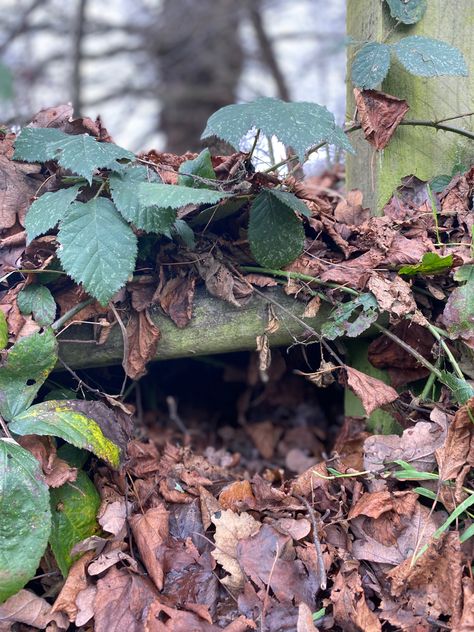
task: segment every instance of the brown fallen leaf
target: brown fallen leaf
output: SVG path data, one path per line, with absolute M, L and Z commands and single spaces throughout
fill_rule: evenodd
M 472 632 L 474 629 L 474 580 L 470 577 L 464 577 L 462 581 L 463 587 L 463 610 L 459 621 L 455 628 L 453 628 L 453 632 Z
M 408 283 L 398 276 L 396 276 L 392 279 L 387 278 L 378 273 L 372 273 L 367 284 L 368 289 L 375 295 L 378 304 L 381 310 L 387 312 L 396 317 L 403 317 L 416 311 L 417 307 L 413 295 L 412 291 Z
M 218 628 L 199 616 L 193 612 L 172 608 L 157 600 L 150 606 L 144 626 L 144 632 L 178 632 L 181 630 L 184 632 L 217 632 Z
M 254 508 L 256 503 L 250 482 L 247 479 L 242 481 L 236 481 L 225 487 L 224 487 L 219 495 L 219 503 L 224 510 L 229 509 L 235 512 L 238 512 L 244 509 L 250 509 Z
M 128 352 L 124 360 L 124 368 L 128 376 L 132 379 L 136 380 L 146 374 L 146 364 L 155 357 L 157 348 L 161 335 L 159 328 L 155 325 L 149 314 L 148 309 L 141 312 L 131 312 L 129 320 L 126 327 L 128 342 Z
M 130 526 L 132 530 L 134 537 L 144 565 L 158 590 L 162 590 L 164 581 L 163 560 L 165 545 L 169 535 L 169 512 L 165 509 L 164 504 L 147 510 L 144 514 L 136 514 L 129 519 Z
M 39 462 L 43 471 L 48 486 L 55 488 L 60 486 L 68 482 L 74 482 L 77 478 L 77 468 L 72 467 L 65 461 L 59 458 L 56 453 L 56 446 L 54 441 L 51 437 L 34 435 L 26 435 L 18 438 L 18 443 L 23 447 L 33 454 L 33 455 Z
M 88 574 L 92 577 L 100 574 L 111 567 L 120 564 L 135 573 L 139 573 L 138 562 L 119 548 L 115 548 L 98 556 L 94 561 L 89 564 L 88 570 Z
M 272 459 L 276 447 L 283 432 L 283 428 L 275 425 L 269 420 L 264 421 L 246 425 L 245 429 L 247 433 L 251 438 L 255 446 L 263 457 L 268 460 Z
M 290 518 L 281 518 L 275 522 L 275 528 L 282 533 L 290 536 L 295 540 L 301 540 L 309 534 L 311 530 L 311 522 L 305 518 L 296 519 Z
M 378 408 L 394 401 L 398 398 L 398 394 L 395 389 L 376 378 L 367 375 L 347 365 L 345 367 L 347 385 L 361 401 L 367 415 L 369 415 Z
M 76 603 L 76 599 L 79 593 L 88 587 L 88 583 L 86 571 L 86 566 L 95 557 L 95 552 L 89 551 L 74 563 L 69 571 L 65 582 L 53 605 L 51 612 L 63 612 L 67 615 L 70 622 L 75 622 L 78 611 L 78 607 Z
M 354 94 L 359 118 L 366 140 L 378 150 L 382 150 L 387 146 L 395 131 L 409 109 L 409 105 L 405 100 L 397 98 L 381 91 L 371 90 L 360 90 L 354 87 Z
M 120 499 L 110 502 L 105 500 L 103 501 L 99 510 L 97 518 L 99 523 L 104 530 L 119 538 L 125 536 L 127 516 L 131 513 L 132 507 L 132 503 L 125 501 L 125 499 Z
M 241 589 L 244 583 L 245 578 L 237 558 L 237 547 L 239 542 L 257 533 L 262 525 L 257 521 L 248 513 L 244 512 L 237 514 L 229 510 L 216 512 L 211 518 L 216 530 L 214 535 L 214 539 L 216 547 L 212 552 L 212 556 L 223 568 L 229 575 L 225 576 L 221 581 L 231 590 L 237 591 Z
M 95 585 L 91 585 L 78 593 L 76 600 L 77 614 L 75 620 L 76 626 L 79 628 L 92 619 L 95 613 L 94 606 L 94 602 L 97 592 L 97 588 Z
M 237 307 L 244 305 L 251 297 L 253 290 L 250 285 L 233 276 L 229 269 L 215 257 L 208 253 L 196 261 L 196 266 L 200 275 L 204 281 L 207 289 L 211 295 L 226 301 Z
M 318 628 L 314 625 L 312 609 L 308 605 L 304 603 L 299 603 L 298 613 L 297 628 L 296 632 L 318 632 Z
M 195 291 L 196 277 L 187 275 L 185 276 L 179 276 L 168 279 L 163 285 L 159 285 L 154 294 L 152 300 L 153 303 L 159 303 L 164 312 L 170 317 L 178 328 L 185 328 L 189 323 L 192 317 L 192 308 Z
M 65 630 L 69 628 L 69 622 L 67 617 L 64 613 L 52 611 L 52 606 L 44 599 L 39 597 L 29 590 L 22 589 L 17 593 L 0 605 L 0 621 L 12 623 L 18 622 L 41 629 L 45 629 L 50 622 L 55 622 L 58 629 Z
M 345 198 L 339 201 L 334 211 L 334 216 L 336 221 L 347 225 L 359 225 L 367 221 L 370 216 L 370 209 L 362 207 L 363 195 L 361 191 L 356 189 L 347 192 Z

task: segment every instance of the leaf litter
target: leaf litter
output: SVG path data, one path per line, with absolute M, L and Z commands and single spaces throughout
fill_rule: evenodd
M 158 306 L 181 329 L 191 321 L 196 287 L 202 284 L 211 295 L 240 309 L 259 288 L 281 284 L 286 292 L 307 303 L 307 314 L 316 314 L 323 299 L 334 307 L 333 339 L 337 339 L 337 314 L 344 314 L 341 332 L 359 332 L 374 322 L 367 303 L 350 300 L 370 293 L 378 311 L 387 313 L 387 322 L 369 347 L 369 362 L 390 374 L 390 385 L 328 356 L 297 370 L 278 352 L 250 356 L 247 367 L 226 360 L 225 383 L 242 387 L 234 405 L 237 423 L 214 424 L 212 408 L 189 403 L 178 410 L 172 396 L 167 395 L 167 411 L 128 396 L 126 409 L 135 408 L 135 430 L 132 439 L 126 413 L 115 406 L 95 419 L 102 432 L 117 439 L 126 457 L 116 471 L 90 456 L 87 467 L 102 500 L 97 519 L 101 530 L 72 549 L 80 555 L 62 580 L 53 557 L 45 555 L 36 580 L 0 606 L 0 629 L 97 631 L 297 631 L 469 630 L 473 624 L 472 539 L 462 537 L 472 525 L 472 507 L 440 531 L 451 513 L 471 498 L 474 455 L 474 398 L 457 405 L 441 380 L 424 399 L 418 384 L 431 374 L 426 365 L 441 367 L 442 344 L 425 322 L 447 329 L 446 343 L 461 365 L 472 345 L 472 214 L 473 168 L 453 176 L 439 192 L 414 176 L 405 178 L 379 217 L 371 217 L 359 191 L 344 192 L 341 165 L 300 182 L 288 176 L 281 183 L 309 209 L 304 222 L 304 252 L 283 271 L 244 270 L 255 263 L 247 240 L 248 204 L 232 209 L 225 200 L 209 213 L 196 204 L 180 209 L 178 215 L 195 228 L 195 247 L 161 238 L 149 243 L 138 229 L 139 263 L 133 279 L 112 298 L 112 307 L 92 301 L 62 324 L 93 320 L 101 330 L 100 341 L 123 318 L 126 354 L 123 366 L 131 381 L 146 376 L 148 362 L 158 354 L 161 334 L 150 315 Z M 42 185 L 47 192 L 57 189 L 65 170 L 51 162 L 45 167 L 11 160 L 15 135 L 3 134 L 0 140 L 0 165 L 9 187 L 0 192 L 0 223 L 5 247 L 0 263 L 7 274 L 29 270 L 3 284 L 0 307 L 6 318 L 9 344 L 41 329 L 33 318 L 20 312 L 17 295 L 44 274 L 62 318 L 89 296 L 64 275 L 55 275 L 56 231 L 33 240 L 26 249 L 25 212 Z M 379 150 L 386 146 L 407 109 L 405 102 L 373 90 L 357 91 L 359 118 L 367 139 Z M 333 408 L 325 419 L 314 387 L 341 396 L 335 377 L 350 388 L 361 401 L 367 417 L 382 409 L 397 423 L 398 433 L 369 432 L 363 417 L 340 419 Z M 37 458 L 48 486 L 74 485 L 78 467 L 63 456 L 51 436 L 25 435 L 18 441 Z M 211 158 L 211 167 L 224 193 L 243 185 L 254 192 L 280 184 L 272 175 L 247 173 L 244 153 Z M 74 136 L 85 132 L 102 143 L 112 140 L 100 120 L 74 119 L 68 106 L 44 110 L 35 117 L 31 127 L 56 129 Z M 165 184 L 179 184 L 182 163 L 198 158 L 195 153 L 178 156 L 152 151 L 140 158 Z M 110 404 L 116 400 L 79 382 L 78 397 L 91 393 Z M 94 411 L 95 404 L 77 403 L 71 409 Z M 401 266 L 414 266 L 410 275 L 398 275 Z M 223 420 L 230 417 L 227 401 L 220 414 Z

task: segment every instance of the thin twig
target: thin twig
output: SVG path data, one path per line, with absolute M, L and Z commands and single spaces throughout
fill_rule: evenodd
M 256 266 L 240 266 L 240 270 L 245 272 L 267 274 L 274 276 L 285 277 L 283 278 L 300 280 L 339 290 L 344 292 L 353 296 L 360 296 L 360 292 L 351 288 L 345 286 L 330 282 L 323 281 L 316 277 L 299 273 L 282 270 L 258 267 Z
M 401 125 L 430 127 L 439 130 L 455 133 L 468 138 L 474 141 L 474 133 L 464 129 L 444 124 L 438 121 L 418 120 L 404 120 L 399 123 Z M 346 135 L 363 128 L 360 124 L 355 124 L 345 130 Z M 451 120 L 456 117 L 450 117 L 450 119 L 445 120 Z
M 127 369 L 127 362 L 129 355 L 129 344 L 127 332 L 126 328 L 115 306 L 110 301 L 109 306 L 114 315 L 121 330 L 123 341 L 123 355 L 122 366 L 124 370 L 125 374 L 120 393 L 120 396 L 122 396 L 125 390 L 126 383 L 128 378 Z
M 269 575 L 264 597 L 263 601 L 261 614 L 260 621 L 260 626 L 261 632 L 265 631 L 264 630 L 264 623 L 269 593 L 272 578 L 276 564 L 279 558 L 280 551 L 279 550 L 279 545 L 277 541 L 275 555 Z
M 324 564 L 320 540 L 318 534 L 318 526 L 316 516 L 314 510 L 306 499 L 302 496 L 293 494 L 299 501 L 303 503 L 307 510 L 312 524 L 313 536 L 313 542 L 315 547 L 318 566 L 318 573 L 317 573 L 319 585 L 321 590 L 325 590 L 327 586 L 327 576 Z
M 6 437 L 13 439 L 13 438 L 9 430 L 7 425 L 4 420 L 3 417 L 0 416 L 0 425 Z
M 72 318 L 85 307 L 94 302 L 95 299 L 89 298 L 79 303 L 66 312 L 66 313 L 52 324 L 51 327 L 53 331 L 57 331 L 62 328 L 65 323 Z

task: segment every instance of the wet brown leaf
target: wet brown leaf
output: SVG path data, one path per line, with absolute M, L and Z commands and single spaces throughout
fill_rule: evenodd
M 33 626 L 34 628 L 45 629 L 50 622 L 54 621 L 60 630 L 65 630 L 69 628 L 69 623 L 65 614 L 60 612 L 53 612 L 50 604 L 44 599 L 35 595 L 33 592 L 23 589 L 0 605 L 0 622 L 17 622 Z
M 238 512 L 242 510 L 254 508 L 256 503 L 252 488 L 248 480 L 244 480 L 242 481 L 236 481 L 225 487 L 221 492 L 219 496 L 219 503 L 224 510 L 229 509 L 235 512 Z
M 180 276 L 169 279 L 163 286 L 158 287 L 153 297 L 153 303 L 159 303 L 164 312 L 171 318 L 178 328 L 183 328 L 187 326 L 191 320 L 196 278 L 188 275 L 188 276 Z
M 453 628 L 453 632 L 472 632 L 474 629 L 474 580 L 469 577 L 465 577 L 462 579 L 463 589 L 463 608 L 461 616 L 457 626 Z
M 409 109 L 408 103 L 404 100 L 376 90 L 360 90 L 354 87 L 354 94 L 359 117 L 364 133 L 366 140 L 374 146 L 377 150 L 381 150 L 385 148 L 389 142 L 399 124 Z
M 398 394 L 395 389 L 376 378 L 367 375 L 349 366 L 345 366 L 347 385 L 361 401 L 367 415 L 369 415 L 378 408 L 394 401 L 398 398 Z
M 155 325 L 147 310 L 140 312 L 132 312 L 126 327 L 128 340 L 128 352 L 124 360 L 124 367 L 128 376 L 132 379 L 136 380 L 146 374 L 146 364 L 155 357 L 157 348 L 161 335 L 159 328 Z
M 162 591 L 164 580 L 163 561 L 163 557 L 169 533 L 169 513 L 163 505 L 148 510 L 143 514 L 136 514 L 129 519 L 130 525 L 144 564 L 150 576 L 158 589 Z

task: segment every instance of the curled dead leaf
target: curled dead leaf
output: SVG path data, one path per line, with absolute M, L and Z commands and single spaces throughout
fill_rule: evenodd
M 368 416 L 375 410 L 385 405 L 394 401 L 398 398 L 398 394 L 395 389 L 376 378 L 367 375 L 353 368 L 346 365 L 344 368 L 346 372 L 347 385 L 361 401 Z

